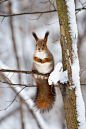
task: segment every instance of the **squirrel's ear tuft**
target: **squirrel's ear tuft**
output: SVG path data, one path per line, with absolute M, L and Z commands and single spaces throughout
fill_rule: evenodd
M 46 43 L 48 38 L 49 32 L 48 30 L 45 34 L 44 40 Z
M 32 32 L 33 38 L 34 36 L 36 43 L 38 40 L 38 38 L 35 32 Z

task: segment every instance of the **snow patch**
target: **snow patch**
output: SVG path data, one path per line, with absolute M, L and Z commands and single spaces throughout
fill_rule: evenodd
M 49 85 L 52 85 L 52 83 L 55 84 L 59 81 L 64 84 L 65 83 L 69 80 L 68 79 L 67 71 L 64 71 L 63 73 L 63 66 L 61 62 L 57 63 L 57 64 L 54 70 L 53 69 L 53 73 L 52 71 L 51 73 L 48 80 Z

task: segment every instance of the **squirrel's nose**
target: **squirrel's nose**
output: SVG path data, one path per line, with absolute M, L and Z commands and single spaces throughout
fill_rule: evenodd
M 37 49 L 40 50 L 40 48 Z

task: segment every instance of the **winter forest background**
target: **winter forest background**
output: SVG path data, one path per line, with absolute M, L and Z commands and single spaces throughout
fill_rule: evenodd
M 39 38 L 43 38 L 46 31 L 50 32 L 48 40 L 48 47 L 49 49 L 52 53 L 54 57 L 55 64 L 56 64 L 62 60 L 60 41 L 60 31 L 57 12 L 51 12 L 53 13 L 48 13 L 40 15 L 40 14 L 27 15 L 23 15 L 10 17 L 5 17 L 3 20 L 3 17 L 0 17 L 0 69 L 3 65 L 4 68 L 8 67 L 11 69 L 16 69 L 30 71 L 32 66 L 32 63 L 33 55 L 35 48 L 35 41 L 32 35 L 32 31 L 36 32 Z M 56 88 L 56 100 L 53 108 L 49 113 L 41 114 L 39 112 L 39 117 L 38 119 L 35 115 L 36 110 L 32 111 L 28 105 L 28 101 L 30 101 L 30 97 L 33 101 L 34 100 L 36 91 L 36 87 L 26 87 L 24 90 L 25 95 L 29 96 L 24 99 L 23 101 L 18 94 L 16 99 L 12 104 L 10 107 L 9 105 L 14 99 L 16 95 L 17 94 L 15 89 L 19 87 L 20 86 L 12 86 L 12 88 L 7 84 L 1 83 L 5 81 L 6 81 L 7 78 L 0 72 L 0 129 L 42 129 L 41 124 L 45 125 L 48 129 L 66 129 L 66 124 L 63 104 L 62 97 L 59 88 Z M 50 1 L 46 2 L 46 0 L 10 0 L 10 4 L 9 5 L 9 1 L 1 3 L 0 4 L 0 14 L 7 14 L 31 12 L 36 12 L 47 11 L 56 9 L 56 5 L 54 0 L 51 0 L 51 2 L 55 4 L 54 5 L 50 3 Z M 78 50 L 80 65 L 81 72 L 80 77 L 82 92 L 85 104 L 86 106 L 86 70 L 84 70 L 86 67 L 86 14 L 86 10 L 82 10 L 76 13 L 78 30 Z M 21 74 L 15 74 L 17 73 L 12 74 L 8 73 L 7 77 L 9 76 L 10 80 L 15 80 L 16 83 L 25 84 L 29 84 L 33 85 L 35 83 L 31 75 Z M 75 0 L 76 9 L 86 7 L 86 1 L 84 0 Z M 5 110 L 2 110 L 6 108 L 7 107 L 9 107 Z

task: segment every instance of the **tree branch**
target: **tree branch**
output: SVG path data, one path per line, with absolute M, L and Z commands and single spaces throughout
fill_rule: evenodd
M 6 81 L 2 81 L 0 80 L 1 83 L 6 83 L 4 84 L 12 85 L 18 87 L 18 86 L 31 87 L 37 87 L 37 85 L 27 84 L 16 84 Z M 82 83 L 79 85 L 85 86 L 86 85 L 85 81 L 84 83 Z M 55 85 L 55 87 L 59 87 L 59 84 L 61 83 L 59 83 Z M 9 87 L 0 87 L 1 88 L 11 88 Z M 14 86 L 13 88 L 15 88 Z
M 12 14 L 8 15 L 10 14 L 0 14 L 1 17 L 6 17 L 17 16 L 24 15 L 37 14 L 44 14 L 48 13 L 57 12 L 56 8 L 55 10 L 46 11 L 42 12 L 30 12 L 24 13 Z M 74 10 L 76 11 L 80 11 L 78 10 L 82 11 L 80 10 L 86 10 L 86 8 L 84 6 L 83 8 L 78 8 Z
M 79 11 L 83 10 L 86 10 L 86 6 L 83 7 L 78 9 L 76 9 L 76 13 L 75 13 L 76 15 Z
M 47 75 L 45 74 L 37 73 L 30 71 L 26 71 L 14 70 L 4 69 L 0 69 L 0 72 L 10 72 L 19 73 L 28 74 L 32 74 L 41 75 L 45 77 L 47 77 Z
M 42 14 L 55 12 L 58 10 L 52 10 L 50 11 L 38 12 L 30 12 L 24 13 L 12 14 L 8 15 L 10 14 L 2 15 L 4 14 L 0 14 L 1 17 L 5 17 L 16 16 L 24 15 L 35 14 Z
M 50 1 L 40 2 L 38 3 L 45 4 L 49 2 L 50 4 L 49 9 L 50 11 L 50 6 L 52 5 L 54 9 L 56 9 L 54 3 L 53 1 L 53 3 L 49 0 Z
M 28 84 L 16 84 L 6 81 L 2 81 L 0 80 L 1 83 L 4 83 L 9 85 L 18 86 L 31 87 L 36 87 L 36 85 Z M 0 88 L 2 88 L 1 86 Z M 4 87 L 3 86 L 3 88 L 4 88 Z

